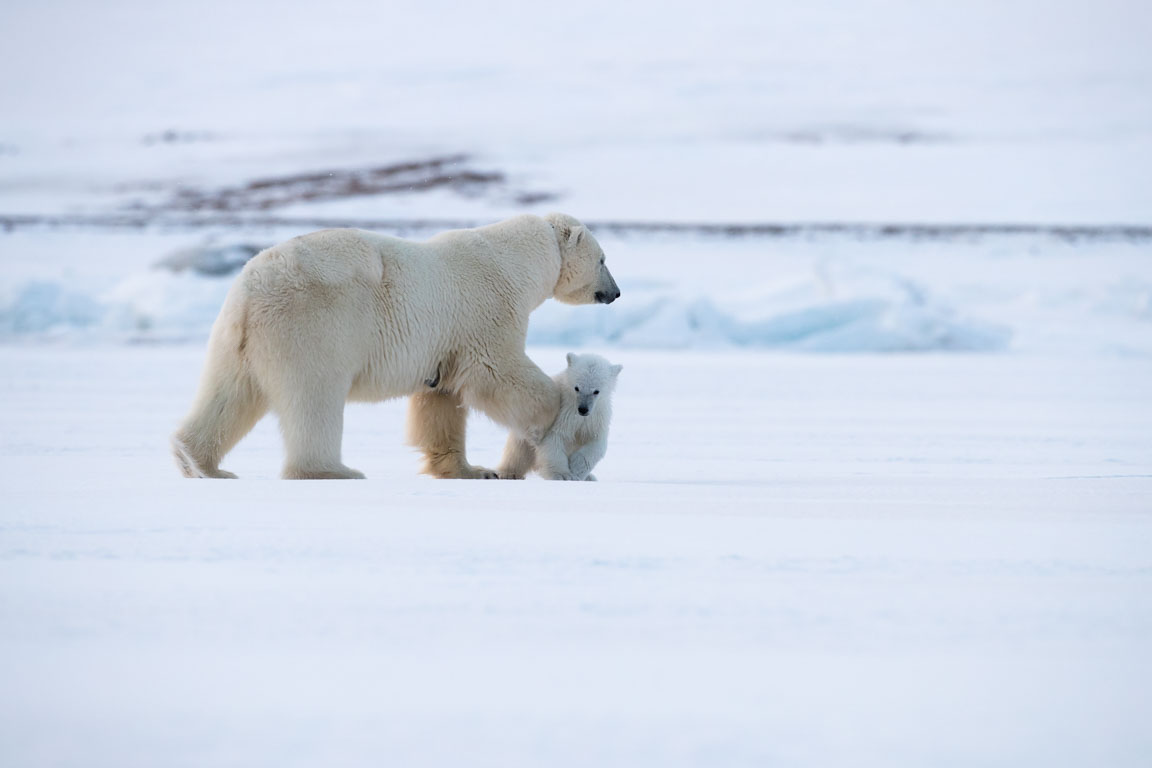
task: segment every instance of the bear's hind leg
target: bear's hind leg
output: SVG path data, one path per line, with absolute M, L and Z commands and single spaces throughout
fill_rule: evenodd
M 267 413 L 267 402 L 263 393 L 247 373 L 241 369 L 241 363 L 223 356 L 217 346 L 209 350 L 209 358 L 192 411 L 170 440 L 173 455 L 182 474 L 190 478 L 236 478 L 235 474 L 219 469 L 219 462 L 255 425 Z
M 325 381 L 293 390 L 285 402 L 274 402 L 273 406 L 279 417 L 286 455 L 282 476 L 286 479 L 364 479 L 363 473 L 343 465 L 341 457 L 344 409 L 349 387 L 339 382 Z
M 497 473 L 489 469 L 468 464 L 465 453 L 466 425 L 468 410 L 457 395 L 439 392 L 422 392 L 410 397 L 408 424 L 408 439 L 410 444 L 421 449 L 426 457 L 422 472 L 443 479 L 497 479 Z

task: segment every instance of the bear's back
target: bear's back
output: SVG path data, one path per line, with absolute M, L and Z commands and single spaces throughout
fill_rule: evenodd
M 377 244 L 372 233 L 349 229 L 328 229 L 297 236 L 265 250 L 249 261 L 246 270 L 257 284 L 263 283 L 269 288 L 293 286 L 302 287 L 313 285 L 339 285 L 358 280 L 379 281 L 383 271 Z

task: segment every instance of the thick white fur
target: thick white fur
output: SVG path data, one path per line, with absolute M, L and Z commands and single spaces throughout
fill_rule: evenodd
M 612 301 L 619 293 L 597 242 L 578 221 L 561 213 L 542 217 L 523 215 L 482 228 L 444 232 L 423 243 L 357 230 L 325 230 L 294 238 L 254 256 L 237 278 L 212 329 L 205 368 L 192 410 L 171 441 L 180 470 L 188 477 L 234 477 L 219 468 L 219 461 L 269 409 L 279 416 L 286 451 L 285 478 L 351 478 L 364 476 L 341 462 L 344 403 L 349 400 L 376 401 L 410 395 L 409 439 L 425 452 L 425 471 L 440 477 L 496 477 L 494 472 L 470 465 L 465 459 L 464 442 L 468 408 L 477 408 L 533 445 L 539 442 L 553 423 L 560 401 L 553 382 L 523 354 L 529 314 L 549 297 L 575 304 Z
M 506 479 L 520 479 L 533 468 L 548 480 L 596 480 L 591 471 L 606 453 L 609 427 L 611 419 L 611 396 L 622 366 L 612 364 L 602 357 L 592 354 L 578 355 L 570 352 L 567 356 L 568 368 L 552 378 L 562 402 L 556 419 L 545 438 L 537 445 L 515 435 L 510 435 L 498 472 L 500 477 Z M 581 406 L 587 410 L 585 414 L 580 413 Z

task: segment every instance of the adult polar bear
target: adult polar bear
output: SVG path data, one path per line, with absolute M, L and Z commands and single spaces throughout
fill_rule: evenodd
M 559 397 L 554 384 L 524 353 L 529 314 L 550 296 L 569 304 L 612 303 L 620 294 L 597 241 L 578 220 L 563 214 L 523 215 L 481 228 L 444 232 L 423 243 L 357 230 L 325 230 L 301 236 L 266 250 L 249 261 L 230 290 L 210 335 L 206 364 L 191 412 L 171 440 L 180 471 L 187 477 L 236 477 L 218 468 L 220 461 L 269 409 L 278 414 L 286 451 L 284 478 L 362 478 L 363 474 L 341 463 L 344 402 L 375 401 L 410 395 L 409 440 L 425 454 L 424 472 L 443 478 L 495 478 L 495 472 L 469 464 L 464 454 L 467 410 L 474 407 L 536 445 L 543 437 L 558 413 Z

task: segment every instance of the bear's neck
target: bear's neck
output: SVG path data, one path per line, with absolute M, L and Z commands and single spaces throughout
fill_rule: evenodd
M 529 312 L 533 311 L 548 299 L 553 297 L 560 278 L 562 262 L 559 244 L 553 227 L 542 218 L 530 215 L 523 215 L 481 228 L 502 259 L 512 259 L 516 268 L 513 278 L 519 285 L 519 291 Z

